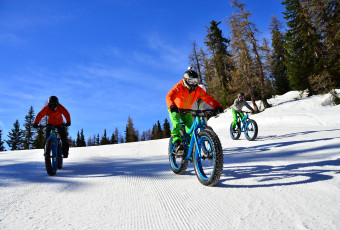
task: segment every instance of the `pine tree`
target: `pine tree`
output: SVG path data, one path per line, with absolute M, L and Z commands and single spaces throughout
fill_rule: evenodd
M 158 119 L 157 124 L 157 130 L 159 138 L 159 139 L 163 138 L 163 131 L 160 123 Z
M 18 150 L 23 149 L 23 132 L 20 128 L 20 125 L 18 120 L 16 120 L 15 124 L 14 122 L 14 127 L 8 135 L 9 139 L 6 142 L 12 151 L 13 150 Z
M 202 70 L 203 64 L 202 55 L 201 53 L 197 51 L 197 45 L 195 41 L 194 41 L 192 45 L 193 45 L 192 53 L 189 57 L 189 62 L 190 64 L 197 73 L 198 75 L 198 80 L 201 85 L 203 82 L 203 78 L 201 68 Z
M 134 125 L 131 117 L 129 115 L 128 120 L 128 124 L 126 125 L 125 136 L 126 143 L 131 142 L 139 141 L 138 140 L 138 136 L 136 134 L 136 130 L 134 129 Z
M 29 112 L 28 111 L 28 115 L 25 116 L 25 122 L 24 124 L 25 130 L 23 130 L 23 143 L 24 141 L 23 148 L 26 149 L 31 149 L 33 148 L 34 138 L 33 138 L 36 132 L 35 131 L 32 126 L 33 126 L 35 116 L 34 113 L 33 107 L 31 105 Z
M 99 134 L 97 134 L 97 137 L 95 143 L 97 146 L 100 145 L 100 141 Z
M 284 36 L 283 32 L 281 32 L 282 27 L 282 23 L 274 16 L 272 16 L 271 27 L 272 41 L 272 45 L 273 51 L 271 56 L 271 60 L 270 67 L 271 73 L 274 79 L 274 84 L 275 94 L 280 95 L 281 95 L 289 91 L 290 91 L 289 81 L 287 75 L 287 69 L 285 63 L 285 59 L 286 51 L 284 47 Z
M 230 41 L 223 36 L 221 31 L 218 27 L 221 22 L 211 21 L 209 29 L 204 42 L 207 46 L 211 54 L 211 58 L 207 60 L 206 69 L 210 69 L 212 71 L 205 71 L 205 80 L 207 85 L 208 91 L 212 96 L 222 103 L 223 107 L 231 103 L 230 99 L 228 96 L 228 84 L 231 79 L 231 75 L 230 73 L 232 69 L 231 56 L 227 49 Z
M 81 129 L 80 138 L 80 143 L 82 147 L 86 147 L 85 137 L 84 134 L 83 129 Z
M 257 40 L 255 36 L 258 32 L 258 31 L 254 23 L 249 20 L 251 13 L 245 9 L 245 4 L 240 2 L 239 0 L 234 0 L 231 5 L 238 11 L 234 14 L 235 20 L 240 28 L 243 35 L 246 41 L 250 44 L 252 52 L 254 56 L 254 60 L 257 68 L 255 73 L 259 75 L 260 79 L 260 90 L 261 100 L 265 108 L 267 108 L 271 106 L 266 99 L 270 96 L 267 91 L 265 81 L 266 83 L 266 78 L 264 70 L 263 61 L 260 54 L 260 47 Z
M 322 61 L 322 46 L 320 34 L 317 33 L 317 29 L 313 26 L 310 15 L 308 15 L 308 9 L 301 4 L 303 3 L 298 0 L 286 0 L 281 3 L 285 6 L 286 11 L 283 13 L 287 22 L 288 29 L 285 35 L 285 47 L 287 51 L 285 58 L 285 63 L 287 67 L 287 73 L 290 83 L 291 88 L 294 90 L 303 90 L 308 89 L 312 95 L 314 92 L 311 86 L 309 79 L 311 75 L 321 73 L 320 65 Z
M 310 30 L 315 33 L 314 37 L 316 42 L 314 44 L 315 55 L 313 72 L 308 79 L 311 86 L 312 90 L 319 94 L 331 92 L 336 88 L 340 87 L 340 39 L 339 35 L 340 27 L 340 2 L 332 0 L 311 0 L 307 2 L 301 2 L 301 4 L 311 22 L 310 23 L 315 30 Z
M 118 128 L 116 127 L 114 132 L 115 138 L 115 144 L 118 144 L 119 142 L 119 136 L 120 134 Z
M 104 129 L 104 133 L 101 139 L 100 144 L 101 145 L 105 145 L 109 144 L 109 139 L 108 141 L 106 129 Z
M 116 138 L 114 133 L 112 133 L 110 141 L 110 144 L 116 144 L 117 140 L 116 139 L 118 138 Z
M 4 143 L 2 139 L 2 130 L 0 130 L 0 152 L 3 151 L 5 151 Z
M 77 147 L 81 147 L 81 143 L 79 130 L 77 133 L 76 144 Z
M 232 38 L 232 42 L 231 44 L 235 66 L 235 70 L 232 73 L 232 80 L 230 86 L 233 90 L 234 98 L 237 96 L 238 92 L 244 92 L 249 94 L 255 111 L 258 112 L 258 108 L 255 102 L 255 93 L 256 85 L 257 81 L 254 69 L 255 69 L 254 63 L 252 60 L 250 52 L 250 48 L 247 43 L 244 35 L 239 24 L 240 23 L 238 18 L 235 14 L 231 18 L 230 22 Z
M 169 138 L 171 135 L 170 123 L 169 122 L 166 117 L 163 124 L 163 138 Z
M 37 130 L 37 134 L 34 141 L 33 142 L 33 148 L 38 149 L 43 149 L 45 144 L 45 133 L 43 128 L 38 128 Z

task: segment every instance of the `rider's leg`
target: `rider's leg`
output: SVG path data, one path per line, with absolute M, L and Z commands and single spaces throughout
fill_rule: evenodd
M 193 123 L 193 118 L 192 114 L 188 113 L 190 114 L 182 115 L 181 114 L 181 118 L 185 125 L 186 132 L 187 134 L 190 130 Z
M 69 153 L 69 146 L 67 138 L 67 135 L 65 129 L 67 128 L 63 127 L 58 127 L 58 131 L 60 135 L 62 144 L 62 153 L 64 158 L 67 158 Z
M 232 127 L 235 128 L 237 123 L 237 116 L 238 112 L 233 109 L 232 108 L 232 112 L 233 118 Z
M 169 114 L 173 127 L 171 133 L 173 139 L 172 140 L 174 144 L 178 139 L 181 143 L 181 137 L 180 133 L 181 125 L 180 119 L 181 117 L 179 113 L 172 112 L 168 109 Z
M 190 114 L 182 115 L 181 114 L 181 118 L 185 125 L 185 127 L 186 133 L 190 133 L 189 132 L 193 123 L 193 118 L 192 114 L 188 113 Z M 191 132 L 190 137 L 191 139 L 192 134 Z M 191 143 L 188 143 L 188 147 L 190 144 Z

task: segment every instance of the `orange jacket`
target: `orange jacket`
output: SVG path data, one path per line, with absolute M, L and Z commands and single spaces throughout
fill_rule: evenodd
M 209 105 L 215 108 L 218 106 L 222 107 L 220 103 L 202 89 L 201 87 L 197 86 L 197 88 L 195 91 L 189 92 L 189 89 L 186 88 L 183 83 L 183 79 L 173 87 L 169 92 L 166 97 L 167 106 L 169 109 L 171 105 L 175 105 L 180 109 L 190 109 L 196 100 L 196 99 L 200 98 L 201 99 Z
M 38 113 L 34 122 L 34 123 L 38 124 L 44 116 L 48 116 L 48 124 L 53 125 L 59 125 L 63 123 L 64 123 L 64 121 L 62 116 L 63 114 L 67 122 L 71 122 L 71 120 L 69 112 L 60 104 L 59 104 L 57 108 L 54 111 L 50 109 L 51 108 L 47 105 Z

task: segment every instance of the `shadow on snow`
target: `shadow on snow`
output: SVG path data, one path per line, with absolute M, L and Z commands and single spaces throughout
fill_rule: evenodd
M 309 153 L 322 150 L 328 150 L 334 156 L 339 154 L 340 144 L 333 144 L 313 146 L 307 149 L 284 150 L 279 148 L 306 143 L 321 142 L 339 138 L 324 138 L 307 140 L 280 142 L 266 144 L 262 144 L 250 147 L 246 147 L 226 148 L 223 150 L 224 154 L 224 172 L 217 186 L 221 187 L 238 188 L 250 188 L 265 187 L 282 186 L 302 184 L 328 180 L 334 177 L 328 174 L 336 174 L 340 173 L 340 169 L 331 169 L 325 166 L 340 166 L 340 158 L 333 160 L 316 161 L 307 163 L 297 163 L 277 166 L 265 165 L 253 165 L 244 166 L 244 163 L 257 162 L 269 161 L 283 159 L 292 156 Z M 294 136 L 307 134 L 316 131 L 302 132 L 284 135 Z M 243 164 L 240 166 L 228 167 L 229 163 L 236 164 Z

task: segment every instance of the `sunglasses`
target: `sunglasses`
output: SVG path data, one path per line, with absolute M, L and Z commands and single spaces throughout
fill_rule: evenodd
M 187 81 L 189 84 L 198 84 L 198 78 L 188 78 Z

